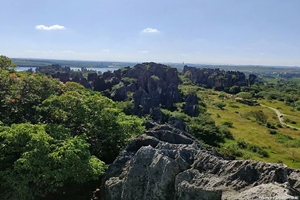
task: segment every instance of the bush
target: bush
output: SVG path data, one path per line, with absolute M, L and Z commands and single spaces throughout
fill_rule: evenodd
M 218 108 L 222 110 L 223 110 L 226 105 L 226 103 L 222 102 L 213 102 L 213 105 Z
M 228 92 L 232 94 L 236 94 L 240 92 L 240 87 L 238 86 L 233 86 L 229 88 Z
M 277 129 L 277 127 L 273 124 L 269 122 L 267 122 L 266 127 L 269 128 L 273 129 Z
M 251 106 L 257 106 L 260 104 L 256 102 L 258 101 L 253 100 L 243 99 L 242 99 L 236 99 L 237 102 L 245 104 Z
M 223 99 L 227 98 L 227 94 L 225 92 L 221 92 L 218 96 L 218 98 Z
M 269 157 L 269 155 L 267 151 L 260 147 L 256 145 L 250 145 L 249 144 L 248 149 L 255 153 L 259 154 L 260 155 L 263 157 Z
M 222 126 L 218 127 L 216 126 L 214 121 L 213 120 L 209 115 L 201 114 L 197 117 L 195 117 L 191 118 L 191 116 L 189 121 L 186 121 L 188 126 L 190 127 L 190 133 L 198 139 L 209 145 L 216 146 L 216 147 L 220 146 L 220 143 L 224 143 L 225 139 L 228 138 L 228 139 L 233 137 L 232 136 L 230 132 L 226 126 Z
M 233 123 L 229 121 L 225 121 L 221 124 L 223 125 L 231 128 L 232 126 L 233 128 Z
M 218 126 L 219 131 L 223 134 L 225 138 L 230 139 L 232 139 L 233 141 L 234 138 L 232 134 L 228 128 L 227 126 L 221 125 L 222 126 Z
M 269 130 L 269 133 L 272 135 L 276 135 L 277 133 L 277 131 L 275 130 Z
M 240 93 L 236 94 L 237 97 L 245 99 L 251 99 L 252 98 L 252 94 L 248 92 L 238 92 Z
M 288 143 L 290 140 L 293 140 L 293 138 L 287 135 L 279 133 L 276 134 L 276 140 L 275 138 L 276 142 L 284 144 Z
M 252 111 L 245 113 L 244 117 L 249 118 L 249 117 L 253 117 L 256 121 L 262 124 L 265 124 L 267 121 L 268 116 L 264 114 L 265 113 L 261 110 L 257 111 Z
M 237 146 L 242 149 L 247 149 L 247 143 L 244 141 L 237 141 Z
M 219 153 L 225 156 L 225 157 L 235 159 L 237 157 L 242 157 L 243 155 L 243 153 L 238 149 L 236 145 L 229 145 L 231 146 L 223 147 L 218 149 Z

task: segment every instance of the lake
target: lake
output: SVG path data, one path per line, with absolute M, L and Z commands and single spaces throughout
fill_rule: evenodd
M 103 72 L 101 73 L 108 71 L 112 71 L 120 69 L 118 68 L 111 68 L 108 67 L 104 68 L 87 68 L 85 69 L 92 70 L 99 72 Z M 18 67 L 17 66 L 16 71 L 26 71 L 30 69 L 30 68 L 34 69 L 32 70 L 35 71 L 36 67 Z M 69 67 L 73 70 L 76 71 L 81 70 L 81 68 Z

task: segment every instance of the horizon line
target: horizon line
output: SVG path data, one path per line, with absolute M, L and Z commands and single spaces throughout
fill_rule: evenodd
M 70 61 L 89 62 L 108 62 L 127 63 L 144 63 L 151 62 L 165 64 L 183 64 L 183 66 L 189 64 L 196 65 L 200 65 L 219 66 L 249 66 L 268 67 L 288 67 L 295 68 L 300 67 L 300 66 L 294 65 L 273 65 L 255 64 L 238 64 L 212 63 L 201 63 L 183 62 L 164 62 L 146 61 L 120 61 L 104 60 L 100 61 L 92 60 L 78 60 L 62 59 L 44 58 L 30 58 L 14 57 L 9 58 L 12 59 L 17 59 L 36 60 L 46 60 L 65 61 Z

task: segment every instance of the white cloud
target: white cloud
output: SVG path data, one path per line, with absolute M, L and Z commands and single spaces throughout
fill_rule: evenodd
M 51 30 L 61 30 L 65 29 L 65 27 L 60 25 L 44 26 L 46 25 L 37 25 L 35 28 L 39 30 L 48 30 L 46 31 Z
M 111 51 L 108 49 L 103 49 L 102 48 L 101 53 L 109 53 Z
M 142 51 L 138 51 L 138 53 L 143 53 L 144 54 L 150 52 L 145 50 L 144 50 Z
M 154 28 L 147 28 L 145 29 L 141 32 L 148 33 L 159 33 L 159 30 Z

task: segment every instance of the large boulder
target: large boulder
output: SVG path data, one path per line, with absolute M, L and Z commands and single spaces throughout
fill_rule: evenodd
M 188 94 L 186 97 L 185 103 L 183 107 L 183 109 L 184 113 L 192 117 L 197 117 L 199 114 L 200 113 L 199 108 L 199 103 L 198 98 L 196 94 Z
M 248 160 L 226 160 L 222 156 L 212 149 L 207 148 L 200 144 L 194 137 L 183 131 L 166 124 L 160 125 L 153 123 L 152 127 L 143 134 L 132 141 L 128 146 L 109 167 L 103 181 L 99 192 L 95 195 L 95 199 L 110 200 L 190 200 L 195 199 L 199 200 L 238 199 L 278 198 L 283 199 L 291 199 L 298 195 L 298 191 L 300 188 L 300 171 L 291 169 L 282 164 L 274 164 Z

